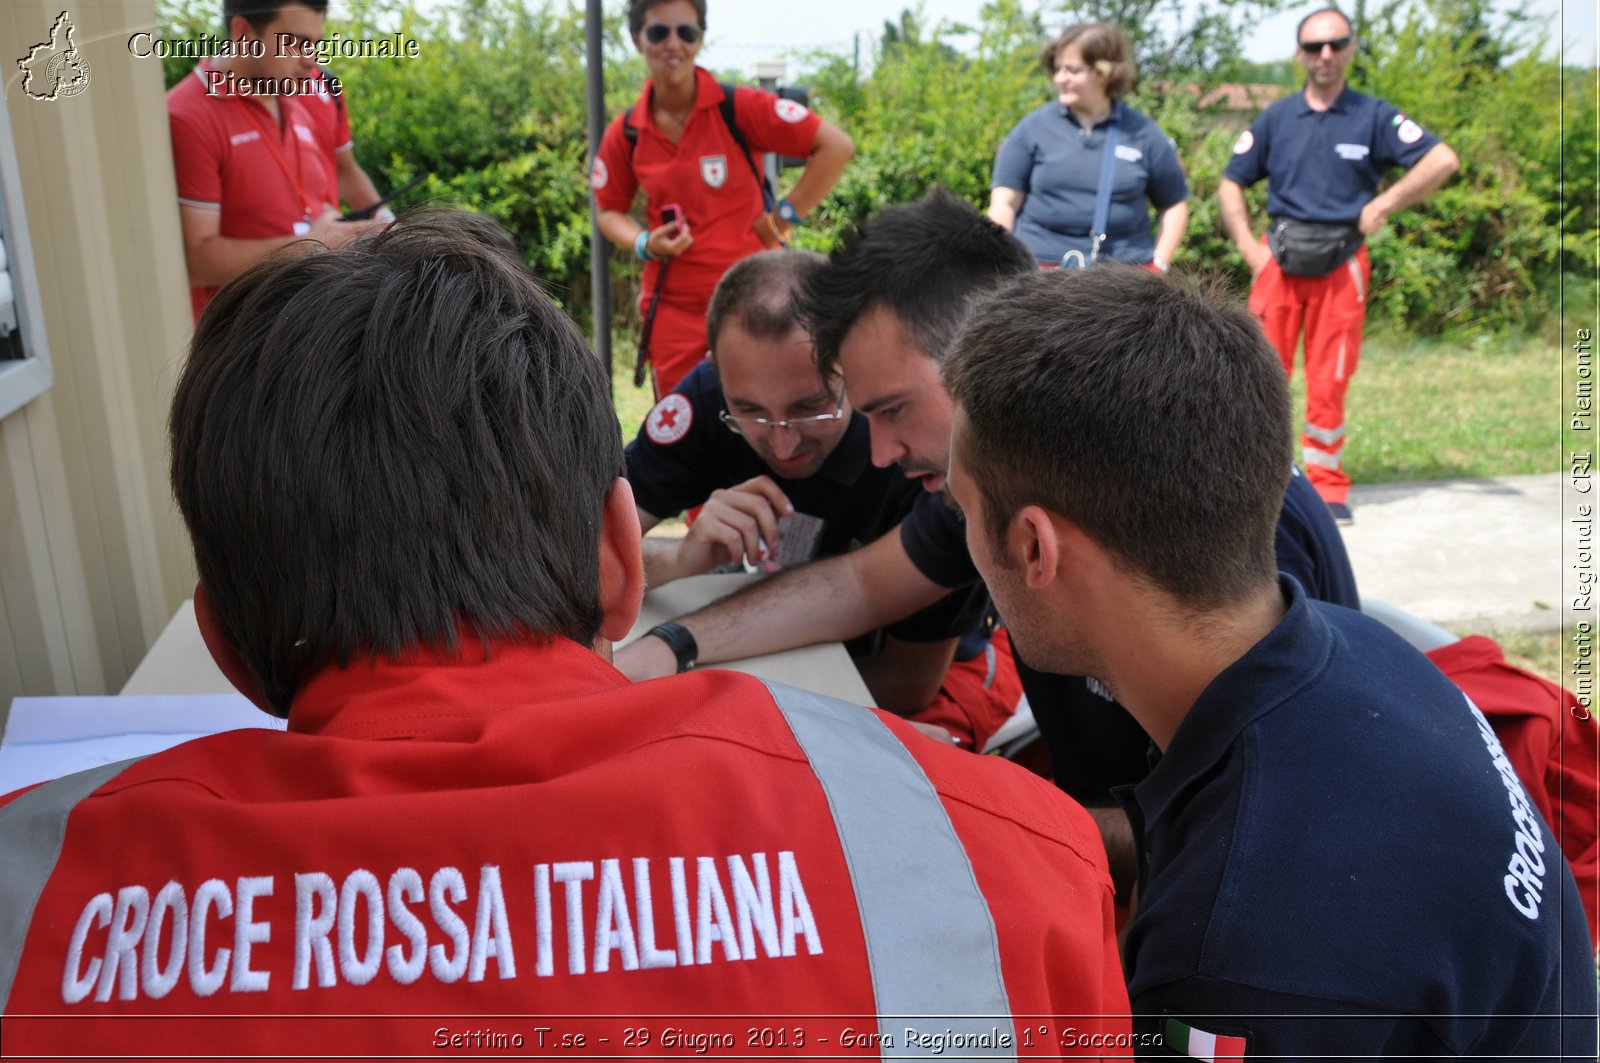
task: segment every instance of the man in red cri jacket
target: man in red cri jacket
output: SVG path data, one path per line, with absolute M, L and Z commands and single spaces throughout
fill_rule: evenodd
M 247 694 L 288 729 L 223 733 L 0 798 L 0 990 L 7 1052 L 63 1054 L 420 1055 L 444 1049 L 604 1055 L 1097 1055 L 1130 1041 L 1105 856 L 1084 810 L 1027 772 L 926 740 L 897 718 L 741 675 L 705 670 L 632 685 L 609 664 L 611 645 L 634 625 L 643 589 L 639 528 L 603 370 L 574 327 L 516 261 L 448 214 L 423 214 L 353 246 L 266 261 L 223 288 L 201 317 L 171 413 L 172 484 L 192 537 L 203 585 L 196 604 L 211 652 Z

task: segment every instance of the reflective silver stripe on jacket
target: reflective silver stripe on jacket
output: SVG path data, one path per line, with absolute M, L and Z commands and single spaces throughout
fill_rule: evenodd
M 885 1034 L 885 1057 L 932 1057 L 934 1049 L 904 1045 L 906 1026 L 976 1037 L 998 1028 L 1010 1037 L 1013 1048 L 946 1048 L 943 1055 L 1015 1059 L 1015 1032 L 1002 973 L 995 925 L 966 853 L 933 786 L 906 749 L 874 714 L 856 705 L 774 683 L 766 683 L 824 789 L 849 870 L 860 913 L 881 1032 Z
M 37 787 L 0 809 L 0 1013 L 6 1009 L 18 969 L 21 954 L 37 903 L 60 858 L 68 817 L 77 804 L 141 758 L 135 758 L 84 771 Z

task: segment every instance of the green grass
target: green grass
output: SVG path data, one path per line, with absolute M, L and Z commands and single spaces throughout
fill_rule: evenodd
M 614 405 L 625 442 L 633 438 L 653 404 L 653 396 L 648 380 L 644 386 L 636 388 L 632 379 L 636 348 L 632 336 L 614 335 L 612 356 L 613 362 L 612 380 Z
M 1510 340 L 1457 344 L 1442 339 L 1416 340 L 1379 331 L 1367 336 L 1345 405 L 1349 433 L 1344 465 L 1356 483 L 1366 483 L 1557 472 L 1563 468 L 1560 384 L 1561 354 L 1556 337 L 1525 336 Z M 1297 418 L 1304 415 L 1303 367 L 1297 365 L 1292 388 Z

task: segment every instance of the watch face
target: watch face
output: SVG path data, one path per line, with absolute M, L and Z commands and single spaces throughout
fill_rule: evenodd
M 798 224 L 799 218 L 798 214 L 792 204 L 787 201 L 783 201 L 778 206 L 778 214 L 780 219 L 791 224 Z

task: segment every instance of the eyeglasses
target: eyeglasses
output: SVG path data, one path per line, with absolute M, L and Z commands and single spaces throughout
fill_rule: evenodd
M 1345 36 L 1339 38 L 1322 41 L 1302 41 L 1299 45 L 1302 51 L 1309 55 L 1320 55 L 1325 47 L 1330 48 L 1335 52 L 1340 52 L 1348 48 L 1353 37 Z
M 693 24 L 678 24 L 654 23 L 645 27 L 644 32 L 645 39 L 652 44 L 658 45 L 666 41 L 669 35 L 675 30 L 679 39 L 684 43 L 692 45 L 699 41 L 703 32 L 700 27 Z
M 725 410 L 719 412 L 719 419 L 733 432 L 742 436 L 755 432 L 783 428 L 799 432 L 809 427 L 817 427 L 840 419 L 844 416 L 845 391 L 841 388 L 836 409 L 830 413 L 776 420 L 760 417 L 739 417 L 731 415 Z

